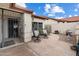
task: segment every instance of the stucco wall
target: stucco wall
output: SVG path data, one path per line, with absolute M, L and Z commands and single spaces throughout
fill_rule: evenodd
M 7 19 L 8 18 L 4 17 L 3 24 L 3 29 L 4 33 L 2 33 L 2 21 L 2 20 L 0 15 L 0 43 L 2 40 L 2 34 L 4 35 L 4 39 L 8 38 L 8 26 Z
M 54 20 L 49 19 L 49 20 L 44 21 L 44 25 L 51 25 L 52 29 L 52 33 L 54 33 L 55 30 L 57 30 L 61 33 L 65 33 L 67 30 L 71 30 L 76 29 L 74 28 L 78 25 L 77 22 L 73 22 L 67 23 L 68 22 L 62 23 L 64 22 L 58 22 Z
M 73 30 L 77 24 L 75 23 L 65 23 L 59 22 L 58 25 L 57 29 L 61 32 L 59 33 L 64 33 L 68 30 Z
M 31 14 L 26 14 L 25 12 L 24 17 L 24 41 L 27 42 L 31 40 L 32 32 L 32 19 Z
M 53 20 L 49 19 L 45 21 L 44 22 L 44 26 L 47 25 L 51 25 L 51 29 L 53 33 L 54 31 L 54 30 L 58 29 L 56 28 L 57 24 L 57 22 Z
M 8 9 L 9 7 L 9 3 L 0 3 L 0 8 L 4 8 Z
M 34 17 L 33 22 L 44 22 L 44 19 L 35 18 Z
M 60 33 L 64 33 L 68 30 L 74 30 L 75 28 L 76 25 L 77 27 L 77 23 L 65 23 L 67 22 L 64 23 L 60 22 L 55 25 L 56 29 L 60 31 Z
M 4 32 L 4 39 L 8 38 L 8 18 L 7 17 L 3 18 L 5 19 L 3 22 L 3 27 L 4 29 L 3 28 Z

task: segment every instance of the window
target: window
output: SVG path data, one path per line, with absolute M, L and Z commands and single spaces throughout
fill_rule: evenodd
M 39 23 L 39 28 L 42 29 L 43 28 L 42 23 Z
M 38 30 L 43 28 L 43 24 L 40 22 L 32 22 L 32 30 Z

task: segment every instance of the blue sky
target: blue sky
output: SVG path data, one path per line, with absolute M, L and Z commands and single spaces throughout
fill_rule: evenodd
M 26 8 L 33 10 L 35 15 L 43 16 L 47 16 L 53 18 L 57 18 L 58 19 L 71 17 L 75 16 L 79 16 L 79 4 L 77 3 L 26 3 Z

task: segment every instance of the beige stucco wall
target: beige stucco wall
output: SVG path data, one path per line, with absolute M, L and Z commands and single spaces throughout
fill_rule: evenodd
M 32 19 L 31 14 L 28 14 L 24 13 L 24 41 L 27 42 L 31 40 L 32 32 Z
M 51 25 L 52 29 L 52 33 L 54 33 L 55 30 L 58 30 L 60 33 L 64 33 L 68 30 L 74 30 L 76 26 L 78 26 L 77 22 L 73 22 L 67 23 L 68 22 L 62 23 L 64 22 L 58 22 L 54 20 L 49 19 L 45 21 L 44 20 L 44 25 Z
M 60 22 L 55 22 L 57 23 L 52 23 L 52 31 L 53 33 L 56 29 L 57 30 L 61 33 L 64 33 L 68 30 L 74 30 L 75 28 L 76 25 L 77 27 L 77 23 L 76 22 L 74 23 L 75 22 L 71 23 L 64 22 L 66 23 Z
M 74 30 L 75 26 L 77 26 L 77 23 L 65 23 L 67 22 L 64 23 L 60 22 L 59 24 L 58 22 L 58 27 L 57 27 L 60 32 L 63 33 L 64 33 L 68 30 Z
M 51 27 L 52 32 L 54 32 L 54 30 L 58 29 L 56 28 L 57 24 L 57 21 L 49 19 L 44 22 L 44 27 L 46 25 L 50 25 Z
M 3 26 L 4 30 L 3 28 L 4 32 L 4 39 L 8 38 L 8 19 L 6 17 L 5 20 L 3 22 L 4 25 Z
M 33 22 L 44 22 L 44 19 L 35 18 L 34 17 Z
M 9 3 L 0 3 L 0 8 L 4 8 L 8 9 L 9 7 Z

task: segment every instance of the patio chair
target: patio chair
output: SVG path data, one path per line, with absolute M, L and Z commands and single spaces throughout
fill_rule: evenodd
M 34 30 L 33 33 L 32 40 L 35 42 L 40 42 L 41 41 L 39 35 L 39 31 L 38 30 Z
M 43 34 L 45 38 L 48 38 L 47 33 L 47 31 L 45 30 L 43 30 Z

